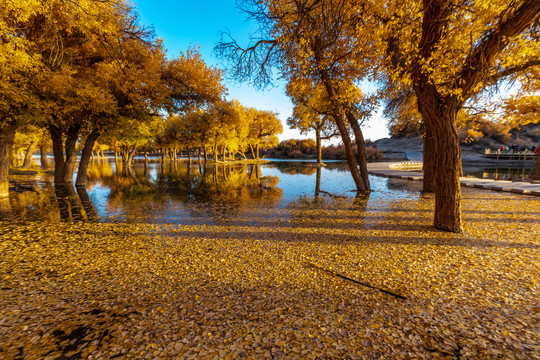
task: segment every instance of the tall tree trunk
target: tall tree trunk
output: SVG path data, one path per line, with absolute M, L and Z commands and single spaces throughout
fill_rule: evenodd
M 76 186 L 82 186 L 86 185 L 88 176 L 88 168 L 94 145 L 100 135 L 98 130 L 94 129 L 87 137 L 82 151 L 76 181 Z
M 261 144 L 257 143 L 255 148 L 256 150 L 256 158 L 259 159 L 260 155 L 260 145 Z
M 130 166 L 134 164 L 134 157 L 136 153 L 136 145 L 132 145 L 134 146 L 130 149 L 128 147 L 128 159 L 127 163 L 129 167 Z
M 435 207 L 434 226 L 439 229 L 454 232 L 459 232 L 463 230 L 461 209 L 462 205 L 461 189 L 459 180 L 461 165 L 459 141 L 455 122 L 458 106 L 450 101 L 446 102 L 439 98 L 435 92 L 426 87 L 417 93 L 419 108 L 426 126 L 426 132 L 432 134 L 434 148 L 433 155 L 433 163 L 435 186 Z
M 126 168 L 127 164 L 128 157 L 127 155 L 127 151 L 125 146 L 122 146 L 120 150 L 121 160 L 122 158 L 122 164 L 123 168 Z
M 31 166 L 32 162 L 32 157 L 37 148 L 37 141 L 32 141 L 28 147 L 26 151 L 23 164 L 23 168 L 28 168 Z
M 346 156 L 349 168 L 357 189 L 357 191 L 366 191 L 365 185 L 359 170 L 355 156 L 352 148 L 352 144 L 345 124 L 341 116 L 338 113 L 334 118 L 341 134 L 342 139 L 345 149 Z
M 192 159 L 190 149 L 187 150 L 188 159 L 188 163 L 191 164 Z
M 321 134 L 321 130 L 319 127 L 315 129 L 316 131 L 316 144 L 317 160 L 317 164 L 320 165 L 322 164 L 322 155 Z
M 346 112 L 347 119 L 352 128 L 355 135 L 355 140 L 357 147 L 357 159 L 359 167 L 360 174 L 363 182 L 365 191 L 371 191 L 370 186 L 368 173 L 367 166 L 366 154 L 365 149 L 365 141 L 360 127 L 357 120 L 354 115 L 349 109 Z
M 62 132 L 60 128 L 54 125 L 49 125 L 49 130 L 53 145 L 52 143 L 55 169 L 54 172 L 54 179 L 55 185 L 64 184 L 64 149 L 62 139 Z
M 9 197 L 9 171 L 11 160 L 12 150 L 14 142 L 17 126 L 15 121 L 8 121 L 6 126 L 0 133 L 0 199 L 7 198 Z
M 331 84 L 328 73 L 324 69 L 320 71 L 322 80 L 333 107 L 333 116 L 341 136 L 345 149 L 346 156 L 349 168 L 357 189 L 357 191 L 367 191 L 366 187 L 358 166 L 357 161 L 354 155 L 351 141 L 348 130 L 342 116 L 342 112 L 335 99 L 335 92 Z
M 50 167 L 50 164 L 47 157 L 48 148 L 47 144 L 43 143 L 41 144 L 40 145 L 40 154 L 41 166 L 46 169 Z

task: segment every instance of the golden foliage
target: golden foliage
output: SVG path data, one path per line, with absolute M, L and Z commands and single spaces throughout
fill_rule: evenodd
M 6 358 L 83 357 L 158 359 L 183 358 L 399 358 L 411 356 L 429 358 L 502 358 L 529 359 L 537 357 L 538 334 L 535 327 L 538 322 L 539 202 L 531 197 L 464 189 L 465 234 L 451 234 L 430 229 L 433 196 L 391 201 L 359 199 L 352 203 L 348 200 L 316 205 L 299 203 L 286 209 L 255 208 L 236 219 L 237 225 L 160 225 L 145 223 L 39 223 L 3 224 L 0 230 L 0 319 L 0 345 Z M 368 288 L 320 270 L 325 269 L 376 288 Z M 404 296 L 404 300 L 382 293 L 379 288 Z

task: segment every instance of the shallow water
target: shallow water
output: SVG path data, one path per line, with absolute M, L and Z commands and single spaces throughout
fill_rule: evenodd
M 530 178 L 534 173 L 535 169 L 533 166 L 525 167 L 492 166 L 488 167 L 464 166 L 463 171 L 465 176 L 471 176 L 484 179 L 506 180 L 515 181 L 524 180 Z
M 312 162 L 278 161 L 257 165 L 205 165 L 194 162 L 190 165 L 184 161 L 162 164 L 157 161 L 146 163 L 140 161 L 130 168 L 123 168 L 112 160 L 93 160 L 89 168 L 89 183 L 84 189 L 54 189 L 52 175 L 43 175 L 26 184 L 16 184 L 15 189 L 11 194 L 11 210 L 3 212 L 3 218 L 10 221 L 29 220 L 85 220 L 105 222 L 142 222 L 196 224 L 213 223 L 242 218 L 244 222 L 252 218 L 262 220 L 273 211 L 285 210 L 293 206 L 325 207 L 330 203 L 342 202 L 348 206 L 361 202 L 363 210 L 380 209 L 385 202 L 417 199 L 420 195 L 420 184 L 401 180 L 370 176 L 372 191 L 368 196 L 357 195 L 353 181 L 344 162 L 329 162 L 326 167 L 316 168 Z

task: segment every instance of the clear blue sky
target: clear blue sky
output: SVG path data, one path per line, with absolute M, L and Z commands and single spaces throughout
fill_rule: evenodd
M 212 54 L 213 48 L 218 41 L 220 31 L 229 30 L 237 41 L 241 44 L 247 44 L 250 34 L 255 28 L 254 24 L 247 22 L 245 14 L 240 13 L 236 7 L 234 0 L 196 0 L 192 1 L 174 0 L 133 0 L 135 6 L 143 24 L 154 26 L 157 36 L 162 39 L 169 56 L 176 56 L 179 52 L 184 51 L 190 46 L 200 46 L 200 52 L 207 63 L 221 68 L 225 67 Z M 292 138 L 306 138 L 294 130 L 288 129 L 285 122 L 292 111 L 292 105 L 285 94 L 284 85 L 262 91 L 258 90 L 246 84 L 238 84 L 231 80 L 227 79 L 226 84 L 229 94 L 228 99 L 237 99 L 244 105 L 263 110 L 272 110 L 278 112 L 285 129 L 284 133 L 280 135 L 280 140 Z M 384 120 L 376 119 L 369 121 L 363 128 L 365 138 L 373 140 L 388 136 Z M 314 138 L 312 133 L 307 136 Z

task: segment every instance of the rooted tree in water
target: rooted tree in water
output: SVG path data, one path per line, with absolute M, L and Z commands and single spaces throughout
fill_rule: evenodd
M 357 93 L 351 92 L 352 86 L 366 77 L 370 69 L 370 62 L 364 60 L 371 57 L 370 38 L 356 36 L 360 28 L 369 31 L 357 3 L 342 1 L 323 0 L 303 1 L 250 0 L 239 3 L 240 7 L 259 24 L 259 30 L 253 43 L 245 47 L 239 45 L 225 33 L 215 50 L 218 54 L 232 63 L 235 77 L 242 81 L 250 80 L 254 84 L 261 87 L 271 82 L 273 75 L 272 70 L 277 68 L 282 76 L 288 83 L 292 78 L 309 79 L 315 86 L 320 85 L 326 90 L 328 100 L 331 105 L 331 115 L 339 129 L 346 151 L 348 164 L 358 191 L 370 191 L 365 155 L 365 144 L 359 121 L 358 113 L 354 110 Z M 353 142 L 357 145 L 359 154 L 357 159 L 353 152 Z M 349 128 L 355 138 L 351 139 Z
M 174 59 L 166 59 L 161 44 L 149 30 L 139 25 L 130 5 L 123 1 L 51 1 L 46 4 L 27 2 L 19 5 L 11 4 L 1 12 L 0 27 L 14 37 L 5 40 L 0 61 L 9 65 L 1 75 L 0 88 L 3 100 L 0 107 L 2 133 L 0 137 L 0 194 L 7 196 L 7 172 L 14 133 L 26 118 L 40 119 L 39 125 L 48 127 L 52 139 L 55 158 L 55 181 L 57 185 L 70 184 L 77 164 L 76 145 L 82 138 L 84 142 L 77 180 L 78 186 L 86 183 L 86 171 L 95 141 L 104 133 L 111 131 L 122 122 L 117 119 L 127 118 L 148 123 L 160 109 L 180 109 L 220 98 L 225 90 L 221 82 L 221 71 L 206 66 L 197 50 L 190 50 Z
M 276 113 L 271 111 L 258 110 L 254 109 L 249 109 L 248 114 L 250 118 L 248 122 L 249 126 L 248 144 L 254 159 L 259 159 L 260 150 L 261 146 L 276 146 L 279 142 L 277 135 L 283 132 L 283 127 Z
M 41 64 L 39 60 L 39 54 L 29 41 L 23 36 L 26 30 L 34 16 L 43 10 L 43 4 L 39 1 L 30 1 L 4 1 L 0 7 L 0 31 L 1 35 L 0 48 L 0 173 L 0 201 L 9 196 L 9 187 L 8 176 L 15 133 L 20 126 L 26 123 L 25 113 L 32 109 L 37 100 L 32 92 L 31 79 L 41 70 Z

